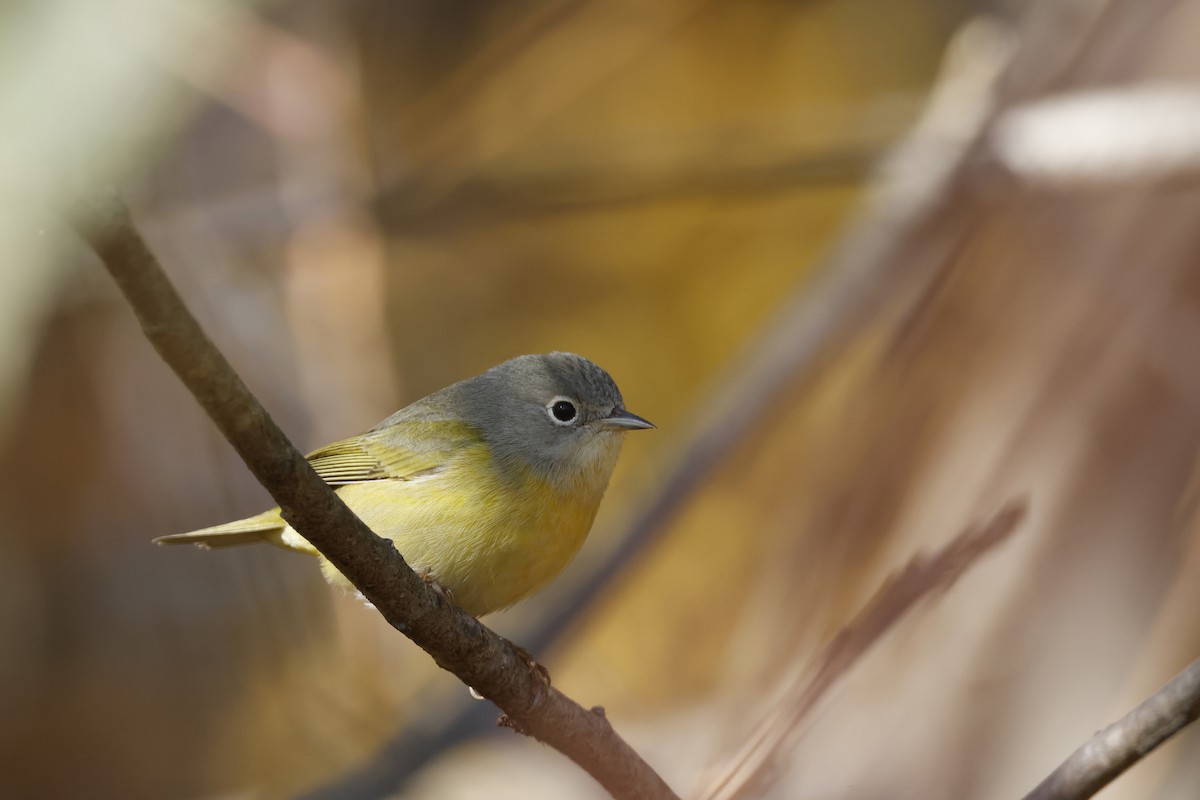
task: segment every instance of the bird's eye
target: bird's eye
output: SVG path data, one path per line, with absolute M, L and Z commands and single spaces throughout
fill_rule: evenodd
M 560 397 L 554 399 L 546 406 L 551 417 L 556 424 L 565 425 L 571 424 L 578 417 L 578 412 L 574 403 L 568 399 Z

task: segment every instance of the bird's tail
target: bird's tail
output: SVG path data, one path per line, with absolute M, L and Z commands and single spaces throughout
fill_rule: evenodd
M 157 544 L 193 544 L 205 549 L 234 546 L 264 542 L 288 549 L 311 553 L 316 552 L 308 543 L 293 532 L 279 514 L 278 508 L 256 516 L 224 524 L 183 533 L 164 536 L 152 540 Z

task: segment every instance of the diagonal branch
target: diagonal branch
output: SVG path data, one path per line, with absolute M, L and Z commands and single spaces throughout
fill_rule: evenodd
M 771 784 L 780 775 L 789 746 L 793 743 L 801 725 L 831 688 L 925 598 L 945 592 L 986 554 L 1010 538 L 1026 515 L 1028 503 L 1024 498 L 1011 500 L 987 521 L 973 524 L 932 555 L 918 554 L 900 571 L 887 578 L 861 611 L 821 651 L 812 668 L 797 674 L 781 700 L 750 737 L 741 750 L 699 796 L 707 800 L 731 800 L 764 795 Z
M 1124 717 L 1095 734 L 1026 796 L 1023 800 L 1082 800 L 1093 796 L 1123 772 L 1200 716 L 1200 661 L 1198 659 Z
M 337 567 L 371 601 L 389 623 L 429 653 L 437 663 L 501 707 L 509 725 L 559 750 L 585 769 L 616 798 L 677 798 L 667 785 L 613 729 L 602 713 L 586 710 L 544 682 L 510 643 L 466 613 L 447 604 L 410 569 L 390 541 L 374 535 L 317 475 L 300 452 L 287 439 L 190 314 L 157 261 L 132 224 L 128 209 L 113 190 L 88 194 L 80 203 L 77 227 L 111 273 L 136 314 L 149 341 L 187 387 L 282 510 L 284 518 Z

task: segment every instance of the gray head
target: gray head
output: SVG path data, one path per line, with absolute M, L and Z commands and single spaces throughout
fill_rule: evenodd
M 479 428 L 502 466 L 522 466 L 558 485 L 600 481 L 601 493 L 615 462 L 624 431 L 652 428 L 652 424 L 626 410 L 621 393 L 608 373 L 590 360 L 569 352 L 519 356 L 446 390 L 456 395 L 456 405 L 465 410 L 468 421 Z

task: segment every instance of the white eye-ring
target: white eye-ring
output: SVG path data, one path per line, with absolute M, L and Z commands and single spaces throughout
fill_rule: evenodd
M 554 423 L 561 426 L 571 426 L 577 421 L 579 414 L 575 400 L 562 396 L 555 396 L 546 406 L 548 414 Z

